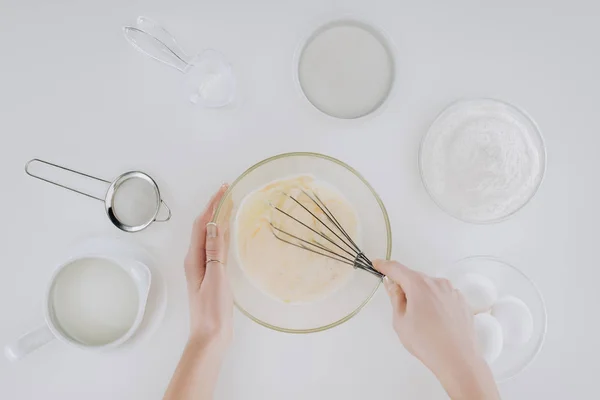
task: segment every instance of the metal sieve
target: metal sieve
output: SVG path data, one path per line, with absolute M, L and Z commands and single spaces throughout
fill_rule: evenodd
M 25 166 L 25 172 L 30 176 L 96 200 L 103 202 L 105 206 L 105 210 L 110 221 L 118 228 L 126 232 L 137 232 L 144 229 L 154 222 L 167 222 L 171 217 L 171 210 L 161 198 L 159 187 L 152 177 L 141 171 L 131 171 L 123 173 L 111 182 L 88 174 L 38 159 L 31 159 Z M 52 167 L 81 177 L 108 185 L 104 198 L 95 195 L 58 182 L 58 181 L 38 175 L 31 171 L 31 167 L 38 163 Z M 140 214 L 132 220 L 130 211 L 136 212 L 144 208 L 148 211 L 144 215 Z M 131 207 L 123 208 L 117 204 L 128 200 Z M 167 214 L 162 220 L 158 216 L 163 206 Z M 134 187 L 134 192 L 122 189 Z M 138 201 L 134 201 L 134 195 L 138 197 Z M 146 190 L 141 190 L 144 186 Z M 123 200 L 118 199 L 123 196 Z

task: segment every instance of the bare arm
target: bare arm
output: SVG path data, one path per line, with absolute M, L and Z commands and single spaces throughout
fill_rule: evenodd
M 223 186 L 211 200 L 203 214 L 198 217 L 194 223 L 189 251 L 185 260 L 185 269 L 190 307 L 190 336 L 179 363 L 164 396 L 164 400 L 208 400 L 212 398 L 224 355 L 232 338 L 232 326 L 233 298 L 225 270 L 228 241 L 227 229 L 210 223 L 216 208 L 227 187 Z
M 462 294 L 452 286 L 448 280 L 433 278 L 412 270 L 396 262 L 376 261 L 374 267 L 387 276 L 384 281 L 393 309 L 393 326 L 404 346 L 434 373 L 450 397 L 455 400 L 499 400 L 500 396 L 490 368 L 478 351 L 473 323 L 473 316 Z
M 164 398 L 166 400 L 180 400 L 193 399 L 204 400 L 212 399 L 212 395 L 214 391 L 221 365 L 223 356 L 223 352 L 219 347 L 212 344 L 193 341 L 189 341 L 185 348 L 179 363 L 170 383 Z

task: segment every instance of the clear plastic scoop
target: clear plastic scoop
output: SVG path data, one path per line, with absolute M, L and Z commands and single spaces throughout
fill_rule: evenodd
M 124 27 L 124 33 L 126 38 L 136 49 L 150 57 L 166 64 L 185 74 L 185 83 L 187 94 L 191 102 L 209 108 L 216 108 L 223 107 L 231 103 L 235 99 L 236 83 L 231 66 L 222 54 L 215 50 L 208 49 L 193 57 L 188 56 L 182 51 L 174 37 L 165 29 L 146 17 L 139 16 L 135 27 Z

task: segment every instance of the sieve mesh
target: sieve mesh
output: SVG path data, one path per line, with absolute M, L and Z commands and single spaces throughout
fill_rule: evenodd
M 132 177 L 125 180 L 115 189 L 112 204 L 116 218 L 123 224 L 132 227 L 145 225 L 153 220 L 157 212 L 160 205 L 160 200 L 155 186 L 145 179 L 136 177 Z

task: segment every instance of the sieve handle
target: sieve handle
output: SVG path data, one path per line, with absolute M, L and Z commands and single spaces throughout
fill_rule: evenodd
M 175 68 L 184 73 L 190 65 L 189 58 L 181 49 L 173 36 L 165 29 L 148 18 L 140 16 L 137 20 L 137 25 L 134 27 L 124 27 L 123 30 L 126 38 L 134 48 L 152 58 Z
M 38 159 L 32 159 L 26 163 L 25 168 L 25 172 L 30 176 L 35 178 L 49 183 L 74 192 L 88 197 L 97 200 L 104 202 L 105 199 L 96 196 L 76 189 L 62 184 L 47 178 L 38 175 L 31 171 L 31 166 L 37 164 L 42 164 L 65 171 L 90 179 L 108 184 L 110 185 L 111 182 L 100 178 L 71 169 L 52 163 Z
M 171 210 L 161 198 L 161 207 L 164 206 L 164 208 L 167 210 L 167 214 L 168 213 L 166 217 L 162 219 L 155 218 L 154 221 L 157 222 L 165 222 L 170 220 L 172 215 Z

